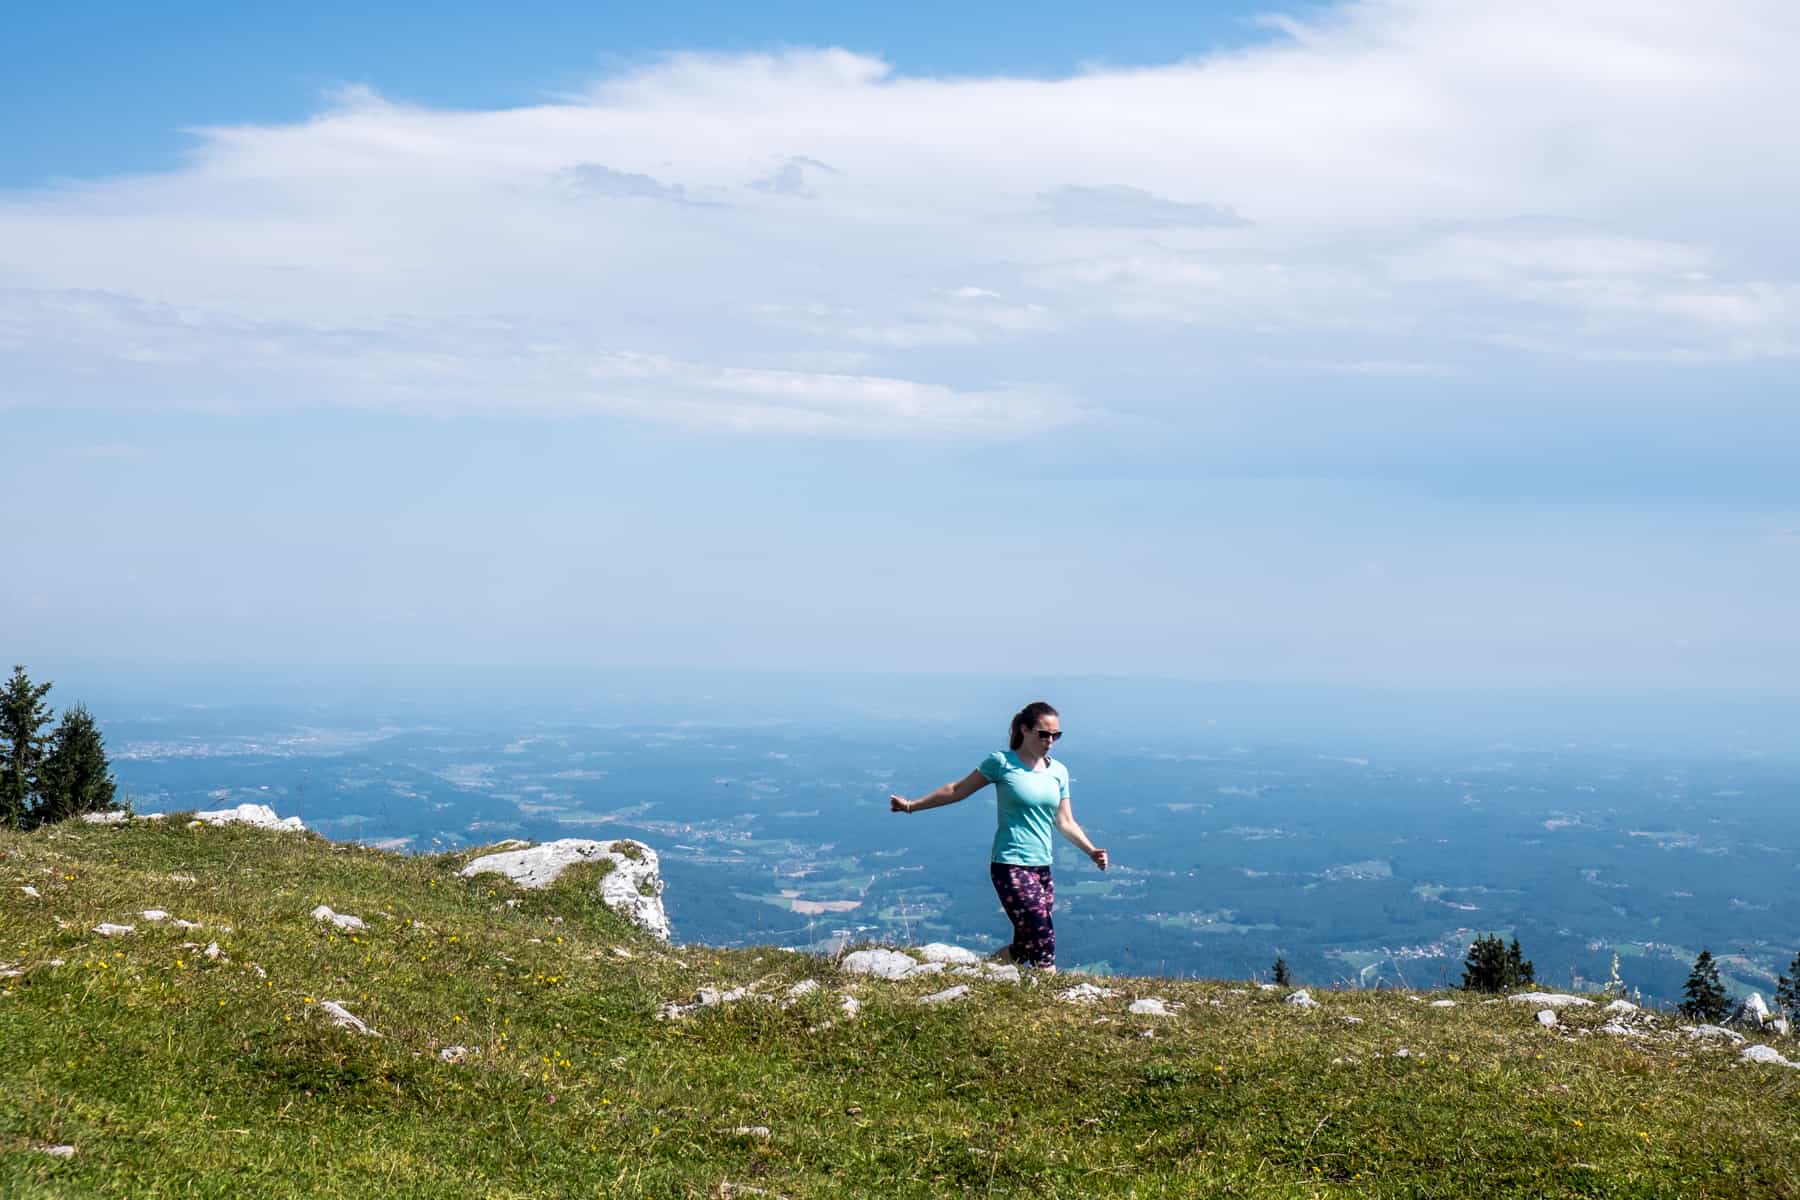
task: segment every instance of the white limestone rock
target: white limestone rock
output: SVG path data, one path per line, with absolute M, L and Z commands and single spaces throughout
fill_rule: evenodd
M 365 1036 L 380 1037 L 381 1035 L 369 1027 L 363 1021 L 352 1014 L 341 1002 L 327 1000 L 320 1003 L 319 1008 L 330 1020 L 334 1027 L 346 1028 Z
M 1746 1039 L 1735 1031 L 1714 1024 L 1702 1024 L 1697 1026 L 1682 1027 L 1682 1031 L 1687 1037 L 1697 1040 L 1724 1040 L 1737 1044 L 1743 1043 Z
M 1557 1013 L 1554 1009 L 1546 1008 L 1536 1012 L 1535 1019 L 1541 1025 L 1547 1027 L 1555 1027 L 1558 1023 Z
M 854 1019 L 860 1013 L 861 1003 L 854 995 L 843 995 L 840 1002 L 840 1010 L 846 1018 Z
M 1066 1003 L 1088 1004 L 1115 997 L 1117 993 L 1110 989 L 1087 982 L 1083 982 L 1057 993 L 1057 999 Z
M 873 948 L 855 951 L 845 956 L 838 966 L 847 973 L 867 975 L 887 979 L 903 979 L 916 972 L 923 965 L 905 953 L 887 948 Z M 942 971 L 942 964 L 938 963 L 935 968 Z
M 1555 1010 L 1567 1007 L 1592 1007 L 1594 1002 L 1588 999 L 1568 994 L 1536 992 L 1516 993 L 1506 997 L 1510 1002 L 1527 1003 Z
M 923 1004 L 942 1004 L 962 999 L 968 996 L 971 990 L 968 985 L 957 985 L 952 987 L 920 998 L 919 1002 Z
M 1295 991 L 1284 998 L 1284 1003 L 1288 1005 L 1303 1009 L 1317 1007 L 1318 1002 L 1313 999 L 1305 988 Z
M 957 965 L 950 968 L 950 973 L 959 976 L 1018 983 L 1022 980 L 1021 969 L 1016 965 L 982 961 L 974 964 Z
M 305 830 L 305 826 L 299 817 L 280 818 L 269 805 L 245 803 L 228 809 L 195 812 L 195 820 L 210 826 L 222 826 L 236 824 L 243 824 L 265 829 L 287 832 L 301 832 Z
M 144 910 L 138 914 L 141 919 L 153 923 L 157 923 L 168 920 L 172 914 L 164 910 L 158 909 Z
M 633 838 L 602 841 L 587 839 L 561 839 L 533 846 L 484 855 L 468 863 L 459 874 L 466 878 L 489 872 L 503 874 L 523 888 L 537 889 L 549 886 L 569 867 L 579 863 L 611 860 L 614 868 L 601 881 L 601 898 L 605 904 L 660 941 L 671 941 L 671 931 L 662 900 L 664 887 L 655 850 Z
M 129 925 L 103 922 L 93 927 L 92 932 L 98 935 L 107 937 L 131 935 L 135 933 L 135 926 Z
M 314 920 L 323 923 L 328 923 L 343 931 L 359 931 L 366 929 L 366 923 L 359 917 L 353 915 L 334 912 L 329 906 L 319 905 L 310 913 Z
M 77 1151 L 75 1146 L 67 1144 L 38 1147 L 39 1152 L 50 1157 L 61 1159 L 71 1159 L 76 1155 Z
M 1753 992 L 1738 1005 L 1726 1024 L 1760 1030 L 1773 1019 L 1773 1015 L 1759 992 Z
M 22 885 L 20 890 L 26 898 L 42 898 L 39 892 L 35 887 L 28 885 Z
M 1800 1063 L 1792 1062 L 1772 1047 L 1758 1044 L 1746 1047 L 1739 1056 L 1742 1061 L 1760 1064 L 1777 1065 L 1800 1069 Z
M 786 998 L 790 1003 L 798 1000 L 820 989 L 821 985 L 814 979 L 804 979 L 791 986 L 785 993 Z
M 1128 1007 L 1127 1012 L 1137 1015 L 1161 1017 L 1167 1017 L 1175 1015 L 1164 999 L 1153 997 L 1146 997 L 1132 1001 Z
M 973 964 L 981 961 L 981 956 L 965 948 L 945 943 L 930 943 L 918 948 L 919 955 L 925 962 L 940 962 L 952 964 Z
M 1632 1002 L 1621 999 L 1615 999 L 1606 1005 L 1602 1011 L 1612 1014 L 1630 1014 L 1640 1011 L 1639 1007 Z
M 1438 999 L 1430 1002 L 1430 1007 L 1437 1008 L 1452 1008 L 1456 1007 L 1456 1002 L 1448 999 Z
M 479 1052 L 479 1048 L 472 1048 L 458 1045 L 443 1048 L 438 1053 L 438 1058 L 443 1062 L 454 1065 L 464 1063 L 474 1054 Z

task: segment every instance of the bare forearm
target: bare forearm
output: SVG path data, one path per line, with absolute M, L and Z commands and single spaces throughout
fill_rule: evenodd
M 960 798 L 955 793 L 956 784 L 952 781 L 915 800 L 909 801 L 906 811 L 913 812 L 950 805 L 958 802 Z
M 1072 819 L 1057 822 L 1057 827 L 1061 833 L 1084 853 L 1091 856 L 1096 848 L 1078 823 Z

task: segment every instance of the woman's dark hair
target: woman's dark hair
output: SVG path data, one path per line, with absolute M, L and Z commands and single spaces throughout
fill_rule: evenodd
M 1059 716 L 1056 709 L 1046 701 L 1036 701 L 1027 705 L 1012 718 L 1009 748 L 1013 750 L 1020 748 L 1027 730 L 1035 727 L 1038 720 L 1045 716 Z

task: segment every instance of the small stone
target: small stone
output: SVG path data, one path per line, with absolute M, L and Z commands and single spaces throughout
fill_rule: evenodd
M 1156 1036 L 1153 1028 L 1146 1028 L 1139 1031 L 1137 1036 L 1141 1039 L 1152 1039 Z
M 320 905 L 311 912 L 312 918 L 322 923 L 329 923 L 343 931 L 360 931 L 366 928 L 365 922 L 359 917 L 353 915 L 336 913 L 327 905 Z
M 1147 997 L 1132 1001 L 1127 1010 L 1131 1014 L 1160 1017 L 1166 1017 L 1174 1015 L 1163 999 L 1155 997 Z
M 1410 1050 L 1406 1047 L 1401 1047 L 1393 1052 L 1393 1057 L 1402 1058 L 1407 1058 L 1411 1056 Z
M 203 952 L 206 958 L 210 960 L 217 960 L 223 957 L 223 953 L 217 941 L 211 943 L 205 948 Z
M 1355 1025 L 1363 1023 L 1363 1019 L 1352 1015 L 1345 1015 L 1339 1018 L 1344 1024 Z
M 108 937 L 129 935 L 135 933 L 135 927 L 131 925 L 124 925 L 104 922 L 93 927 L 92 932 L 99 935 Z
M 1552 1009 L 1546 1008 L 1537 1012 L 1535 1018 L 1540 1025 L 1547 1027 L 1557 1026 L 1558 1022 L 1557 1013 Z
M 1317 1003 L 1304 988 L 1290 994 L 1284 998 L 1284 1003 L 1303 1009 L 1316 1007 Z
M 1740 1059 L 1752 1063 L 1793 1067 L 1800 1067 L 1800 1064 L 1793 1063 L 1773 1048 L 1765 1045 L 1752 1045 L 1744 1049 L 1740 1054 Z
M 340 1001 L 327 1001 L 320 1002 L 319 1009 L 329 1017 L 333 1026 L 346 1028 L 363 1035 L 377 1037 L 381 1036 L 347 1010 Z
M 172 922 L 172 926 L 178 929 L 187 930 L 200 929 L 205 927 L 200 923 L 177 918 Z
M 920 998 L 919 1002 L 923 1004 L 940 1004 L 963 999 L 971 993 L 968 985 L 958 985 Z
M 845 995 L 840 1002 L 841 1011 L 847 1018 L 855 1018 L 860 1011 L 861 1003 L 855 996 Z
M 479 1052 L 479 1048 L 472 1049 L 461 1045 L 446 1047 L 439 1051 L 438 1058 L 448 1064 L 460 1064 L 466 1061 L 473 1054 Z
M 1506 998 L 1511 1002 L 1530 1003 L 1553 1009 L 1559 1009 L 1565 1007 L 1588 1007 L 1593 1005 L 1594 1001 L 1568 994 L 1536 992 L 1529 992 L 1510 995 Z
M 76 1146 L 67 1144 L 40 1147 L 40 1152 L 50 1157 L 62 1159 L 72 1159 L 76 1154 Z
M 919 956 L 928 962 L 940 962 L 956 964 L 971 964 L 981 961 L 981 956 L 965 948 L 945 943 L 930 943 L 919 948 Z
M 1430 1007 L 1439 1008 L 1452 1008 L 1456 1007 L 1456 1002 L 1448 999 L 1440 999 L 1430 1002 Z
M 758 1125 L 736 1127 L 732 1132 L 738 1136 L 760 1139 L 767 1139 L 772 1135 L 769 1126 Z
M 192 884 L 197 883 L 197 878 L 190 874 L 178 873 L 171 873 L 167 878 L 172 882 L 187 884 Z
M 1066 1003 L 1089 1004 L 1100 1000 L 1113 998 L 1116 994 L 1113 990 L 1090 983 L 1084 982 L 1057 993 L 1057 998 Z
M 35 887 L 28 885 L 23 885 L 20 889 L 23 894 L 29 898 L 42 898 L 39 892 Z
M 798 982 L 789 988 L 785 994 L 788 1001 L 795 1001 L 820 989 L 820 985 L 816 980 L 806 979 Z
M 1627 1014 L 1639 1011 L 1638 1006 L 1629 1001 L 1621 999 L 1615 999 L 1605 1006 L 1603 1011 L 1616 1014 Z
M 839 965 L 842 970 L 852 974 L 865 974 L 888 979 L 901 979 L 912 973 L 923 964 L 901 952 L 883 948 L 875 948 L 856 951 L 846 956 Z M 942 964 L 937 964 L 937 969 L 942 970 Z
M 171 914 L 165 910 L 157 909 L 143 910 L 139 915 L 143 920 L 154 923 L 161 922 L 169 919 Z

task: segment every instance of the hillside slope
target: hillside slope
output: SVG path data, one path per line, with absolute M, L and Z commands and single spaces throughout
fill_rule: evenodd
M 891 982 L 844 974 L 834 964 L 782 951 L 666 947 L 600 905 L 592 870 L 579 870 L 541 893 L 456 873 L 471 856 L 403 856 L 258 829 L 196 827 L 177 819 L 108 828 L 72 825 L 0 837 L 0 1188 L 5 1196 L 784 1197 L 987 1195 L 1090 1196 L 1800 1196 L 1800 1069 L 1744 1062 L 1736 1044 L 1675 1034 L 1671 1021 L 1638 1015 L 1632 1037 L 1600 1032 L 1610 1017 L 1598 1007 L 1561 1009 L 1556 1027 L 1540 1026 L 1529 1003 L 1318 991 L 1310 1009 L 1243 982 L 1097 979 L 1116 995 L 1082 1004 L 1058 998 L 1074 977 L 1025 984 L 934 976 Z M 665 1004 L 741 986 L 749 993 L 661 1020 Z M 360 931 L 313 917 L 318 905 L 363 919 Z M 335 1025 L 325 1002 L 337 1002 L 372 1032 Z M 1168 1017 L 1128 1012 L 1134 998 L 1164 999 Z M 918 998 L 966 983 L 968 996 L 927 1006 Z M 135 926 L 130 934 L 94 933 L 103 922 Z

